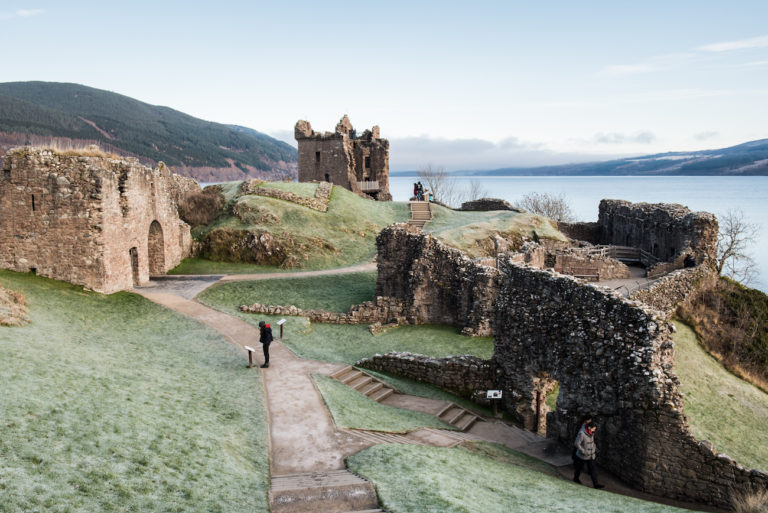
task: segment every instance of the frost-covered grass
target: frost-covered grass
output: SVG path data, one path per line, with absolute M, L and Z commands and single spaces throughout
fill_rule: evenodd
M 427 427 L 453 430 L 454 428 L 432 415 L 425 413 L 412 411 L 381 404 L 367 397 L 361 393 L 329 377 L 320 375 L 312 375 L 314 380 L 323 397 L 325 403 L 332 415 L 334 421 L 337 427 L 399 433 L 403 433 Z
M 288 317 L 285 327 L 285 344 L 299 355 L 306 358 L 342 363 L 351 363 L 374 354 L 395 351 L 407 351 L 436 357 L 469 354 L 489 359 L 494 351 L 491 337 L 468 337 L 461 335 L 454 327 L 429 325 L 397 327 L 375 337 L 369 333 L 366 325 L 340 325 L 313 323 L 302 317 Z M 327 277 L 311 277 L 228 283 L 208 289 L 196 298 L 202 303 L 256 325 L 261 319 L 274 323 L 280 318 L 257 314 L 247 314 L 239 311 L 239 306 L 256 302 L 282 304 L 299 303 L 309 308 L 324 305 L 337 311 L 345 311 L 352 305 L 371 298 L 373 293 L 373 281 L 370 273 L 356 273 Z M 260 300 L 266 298 L 271 301 Z
M 319 276 L 236 282 L 230 282 L 207 289 L 201 296 L 207 300 L 222 303 L 229 300 L 241 301 L 245 304 L 259 303 L 269 305 L 293 305 L 303 309 L 322 309 L 337 312 L 346 312 L 350 306 L 372 300 L 374 295 L 377 273 L 375 271 L 332 276 Z
M 32 323 L 20 328 L 0 328 L 0 511 L 68 512 L 72 511 L 233 512 L 268 511 L 266 495 L 269 480 L 266 418 L 259 372 L 247 368 L 242 355 L 211 329 L 128 292 L 105 296 L 36 276 L 0 271 L 0 283 L 26 294 Z
M 711 441 L 718 452 L 727 454 L 744 466 L 768 471 L 768 394 L 747 382 L 730 373 L 701 347 L 694 332 L 684 323 L 676 321 L 677 332 L 674 336 L 675 344 L 675 371 L 682 382 L 680 389 L 685 395 L 684 412 L 688 415 L 692 433 L 698 438 Z
M 560 478 L 552 467 L 499 445 L 482 443 L 453 448 L 442 448 L 404 445 L 376 445 L 348 458 L 348 468 L 374 481 L 383 508 L 393 513 L 457 513 L 562 512 L 669 513 L 686 511 L 679 509 L 597 490 Z

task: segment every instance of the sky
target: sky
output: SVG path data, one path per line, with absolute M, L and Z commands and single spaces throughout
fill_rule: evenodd
M 389 1 L 385 2 L 139 1 L 0 1 L 0 82 L 36 80 L 77 83 L 122 94 L 151 104 L 167 106 L 206 120 L 247 126 L 294 144 L 292 127 L 299 118 L 309 120 L 316 131 L 332 130 L 345 113 L 359 131 L 379 124 L 382 137 L 389 138 L 391 170 L 416 169 L 429 163 L 452 170 L 544 165 L 664 152 L 720 148 L 768 136 L 768 1 L 606 1 Z

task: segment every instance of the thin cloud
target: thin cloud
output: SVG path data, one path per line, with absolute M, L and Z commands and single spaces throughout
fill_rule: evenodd
M 593 141 L 598 144 L 650 144 L 656 140 L 656 135 L 649 131 L 640 131 L 634 134 L 626 134 L 617 132 L 605 133 L 598 133 L 594 136 Z
M 719 132 L 715 131 L 705 131 L 693 135 L 694 139 L 695 139 L 699 141 L 704 141 L 719 136 Z
M 637 64 L 633 65 L 614 65 L 606 66 L 601 73 L 611 75 L 626 75 L 648 73 L 658 71 L 658 68 L 652 66 L 647 64 Z
M 707 52 L 724 52 L 737 50 L 768 47 L 768 36 L 760 36 L 758 37 L 711 44 L 698 47 L 697 50 Z
M 40 15 L 45 13 L 45 9 L 18 9 L 12 13 L 6 12 L 0 12 L 0 21 L 8 20 L 16 17 L 20 17 L 25 18 Z

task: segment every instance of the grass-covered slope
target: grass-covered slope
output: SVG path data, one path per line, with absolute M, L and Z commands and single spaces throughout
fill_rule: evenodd
M 685 395 L 685 412 L 689 419 L 692 433 L 698 438 L 711 441 L 718 452 L 727 454 L 743 465 L 768 471 L 768 394 L 730 373 L 701 347 L 694 332 L 685 324 L 677 322 L 677 332 L 674 337 L 675 343 L 675 370 L 681 381 L 680 389 Z
M 433 234 L 451 246 L 466 252 L 470 257 L 495 256 L 496 250 L 493 240 L 494 236 L 498 235 L 519 247 L 523 238 L 532 240 L 537 237 L 541 239 L 551 239 L 564 242 L 568 240 L 552 225 L 552 221 L 547 218 L 527 213 L 519 213 L 511 211 L 468 212 L 456 211 L 432 203 L 433 219 L 425 225 L 424 231 Z
M 297 150 L 285 143 L 250 129 L 204 121 L 167 107 L 150 105 L 122 95 L 77 84 L 45 82 L 14 82 L 0 84 L 0 132 L 18 133 L 101 141 L 115 147 L 156 162 L 161 161 L 173 166 L 229 168 L 231 163 L 245 175 L 250 174 L 249 166 L 256 170 L 271 171 L 280 163 L 292 163 L 297 161 Z
M 393 407 L 376 402 L 358 391 L 329 377 L 320 375 L 313 375 L 314 381 L 320 391 L 336 425 L 343 428 L 359 429 L 388 432 L 403 433 L 427 427 L 452 430 L 456 429 L 432 415 Z
M 427 325 L 394 328 L 374 337 L 364 325 L 340 325 L 313 323 L 302 317 L 288 317 L 285 327 L 285 344 L 302 357 L 340 363 L 353 363 L 362 358 L 391 351 L 407 351 L 437 357 L 455 355 L 470 354 L 489 359 L 494 350 L 491 337 L 465 337 L 452 327 Z M 275 323 L 279 317 L 243 313 L 238 310 L 241 305 L 257 302 L 264 304 L 301 305 L 305 308 L 327 308 L 338 311 L 346 311 L 350 306 L 373 298 L 375 283 L 371 273 L 277 279 L 236 283 L 227 283 L 209 288 L 196 298 L 202 303 L 256 325 L 260 319 Z
M 31 324 L 21 327 L 0 327 L 0 491 L 0 511 L 70 511 L 237 512 L 268 511 L 266 495 L 268 485 L 267 436 L 265 408 L 258 374 L 244 365 L 243 357 L 211 329 L 132 294 L 120 293 L 109 296 L 86 292 L 80 288 L 30 275 L 0 271 L 0 284 L 24 293 L 29 304 Z
M 378 445 L 360 452 L 348 458 L 348 465 L 353 471 L 374 481 L 383 508 L 393 513 L 459 513 L 560 512 L 643 513 L 682 512 L 683 510 L 597 490 L 560 478 L 552 467 L 521 454 L 498 445 L 481 443 L 455 448 L 443 448 L 403 445 Z
M 370 261 L 376 253 L 376 236 L 382 228 L 392 223 L 406 221 L 410 216 L 408 204 L 392 202 L 377 202 L 363 198 L 341 187 L 334 187 L 327 212 L 322 212 L 288 201 L 250 194 L 239 194 L 240 182 L 229 182 L 221 186 L 230 210 L 208 226 L 197 228 L 192 234 L 202 242 L 207 260 L 191 259 L 183 262 L 173 273 L 244 272 L 263 272 L 276 271 L 283 267 L 313 270 L 348 266 Z M 313 197 L 318 184 L 284 182 L 262 184 L 263 187 L 276 188 L 302 196 Z M 248 233 L 256 233 L 261 238 L 264 233 L 269 234 L 271 250 L 265 252 L 263 243 L 249 254 L 240 241 L 248 237 Z M 240 261 L 247 260 L 268 265 L 222 265 L 218 262 L 233 261 L 233 246 L 241 252 Z

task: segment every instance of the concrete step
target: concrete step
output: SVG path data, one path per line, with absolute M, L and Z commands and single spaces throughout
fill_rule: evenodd
M 451 425 L 463 431 L 466 431 L 475 423 L 481 418 L 469 411 L 453 403 L 448 403 L 437 415 L 437 417 Z
M 480 418 L 475 415 L 467 413 L 462 418 L 459 422 L 453 425 L 462 431 L 466 431 Z
M 377 511 L 378 502 L 374 487 L 371 483 L 347 470 L 336 470 L 292 475 L 272 476 L 269 494 L 269 501 L 271 513 L 312 513 L 316 512 L 339 513 L 361 511 Z
M 377 392 L 369 397 L 375 401 L 380 402 L 382 401 L 394 393 L 392 389 L 384 387 Z
M 350 372 L 357 370 L 352 366 L 347 366 L 335 372 L 331 374 L 330 373 L 330 377 L 334 379 L 340 380 L 341 377 Z
M 349 384 L 353 382 L 362 376 L 363 376 L 363 372 L 356 370 L 355 370 L 354 371 L 347 374 L 342 378 L 344 379 L 340 379 L 340 381 L 345 384 Z
M 369 384 L 373 382 L 373 378 L 364 374 L 354 381 L 348 384 L 354 389 L 360 391 L 364 387 Z
M 369 385 L 359 390 L 362 393 L 367 396 L 369 396 L 380 390 L 380 389 L 384 387 L 383 383 L 379 382 L 371 382 Z

